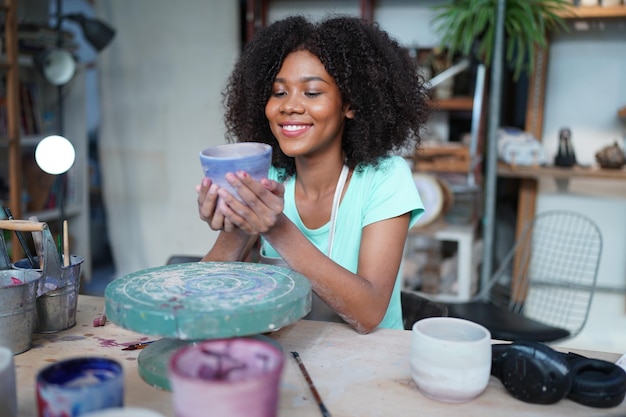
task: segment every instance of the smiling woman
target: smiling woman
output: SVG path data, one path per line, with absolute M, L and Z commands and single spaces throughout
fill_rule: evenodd
M 351 17 L 332 17 L 314 24 L 297 15 L 277 22 L 260 31 L 246 47 L 232 73 L 224 92 L 225 120 L 230 140 L 262 142 L 273 146 L 273 159 L 268 178 L 257 181 L 241 170 L 226 174 L 225 178 L 243 201 L 216 185 L 217 179 L 206 177 L 198 188 L 199 215 L 212 229 L 221 231 L 216 243 L 205 257 L 204 261 L 235 261 L 245 259 L 251 242 L 260 237 L 260 261 L 284 265 L 304 275 L 311 283 L 314 294 L 313 308 L 308 318 L 348 322 L 359 332 L 366 333 L 381 327 L 402 329 L 399 269 L 407 233 L 423 212 L 423 207 L 408 164 L 395 152 L 418 144 L 420 131 L 427 117 L 427 92 L 412 60 L 405 49 L 376 25 Z

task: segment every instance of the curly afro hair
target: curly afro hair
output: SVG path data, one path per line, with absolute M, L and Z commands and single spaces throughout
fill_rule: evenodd
M 350 105 L 355 114 L 354 119 L 347 119 L 342 144 L 348 166 L 353 169 L 368 165 L 376 166 L 380 159 L 394 152 L 407 149 L 412 142 L 417 146 L 420 140 L 420 134 L 428 116 L 428 92 L 413 60 L 406 49 L 401 46 L 376 24 L 354 17 L 334 16 L 315 24 L 300 16 L 292 16 L 274 23 L 259 31 L 244 49 L 230 76 L 223 94 L 228 141 L 253 141 L 267 143 L 273 147 L 273 165 L 284 170 L 286 177 L 295 173 L 294 159 L 282 153 L 265 117 L 265 106 L 271 94 L 273 81 L 287 55 L 293 51 L 306 50 L 318 57 L 338 86 L 344 102 Z

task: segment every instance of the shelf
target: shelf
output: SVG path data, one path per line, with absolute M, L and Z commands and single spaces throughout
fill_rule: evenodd
M 477 275 L 477 271 L 472 260 L 474 259 L 473 248 L 476 237 L 476 227 L 474 223 L 465 225 L 448 224 L 444 221 L 440 221 L 434 224 L 421 227 L 414 227 L 409 230 L 409 234 L 407 238 L 407 246 L 411 248 L 411 240 L 421 236 L 426 236 L 441 241 L 457 242 L 457 260 L 458 264 L 457 271 L 456 288 L 457 294 L 442 293 L 434 294 L 417 292 L 427 298 L 443 302 L 460 302 L 469 301 L 475 292 Z
M 569 12 L 561 15 L 567 19 L 584 19 L 607 18 L 622 18 L 626 17 L 626 6 L 613 6 L 609 7 L 597 6 L 580 6 L 576 7 L 572 7 Z
M 54 208 L 52 209 L 47 209 L 40 211 L 32 212 L 28 212 L 24 214 L 24 218 L 27 219 L 32 216 L 36 216 L 39 222 L 50 222 L 61 221 L 61 214 L 59 208 Z M 81 214 L 81 210 L 80 206 L 76 205 L 68 205 L 65 210 L 65 214 L 66 218 L 77 216 Z
M 34 68 L 33 61 L 33 57 L 30 55 L 26 55 L 22 54 L 17 57 L 17 65 L 21 68 Z M 1 55 L 0 58 L 0 69 L 4 69 L 4 70 L 8 69 L 10 65 L 5 55 Z
M 471 111 L 473 108 L 473 97 L 453 97 L 448 99 L 437 99 L 433 100 L 430 104 L 434 110 L 459 111 Z
M 25 136 L 20 138 L 20 146 L 25 147 L 34 147 L 38 145 L 41 140 L 50 134 L 38 134 L 36 135 L 31 135 Z M 0 138 L 0 148 L 6 148 L 8 145 L 9 139 L 4 136 Z
M 500 177 L 517 178 L 532 178 L 536 179 L 545 178 L 555 178 L 562 179 L 577 178 L 600 179 L 605 179 L 626 180 L 626 168 L 618 169 L 604 169 L 597 167 L 590 167 L 586 168 L 577 166 L 569 168 L 565 168 L 550 166 L 512 166 L 503 163 L 499 163 L 497 172 Z

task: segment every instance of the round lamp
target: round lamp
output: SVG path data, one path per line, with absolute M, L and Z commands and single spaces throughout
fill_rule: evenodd
M 54 135 L 42 139 L 37 146 L 35 152 L 35 160 L 40 168 L 47 173 L 55 175 L 67 172 L 72 166 L 75 160 L 75 151 L 73 145 L 65 137 Z
M 74 74 L 76 69 L 76 62 L 70 52 L 66 50 L 58 48 L 55 48 L 36 55 L 35 54 L 34 61 L 35 67 L 39 70 L 47 81 L 54 85 L 63 85 L 70 81 Z

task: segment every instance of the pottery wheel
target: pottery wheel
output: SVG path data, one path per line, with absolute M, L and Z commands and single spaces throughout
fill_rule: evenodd
M 108 319 L 120 326 L 144 334 L 184 340 L 198 340 L 253 335 L 272 331 L 297 321 L 308 313 L 311 307 L 311 285 L 304 276 L 286 268 L 271 265 L 237 262 L 199 262 L 168 265 L 139 271 L 116 279 L 109 284 L 105 291 L 106 314 Z

